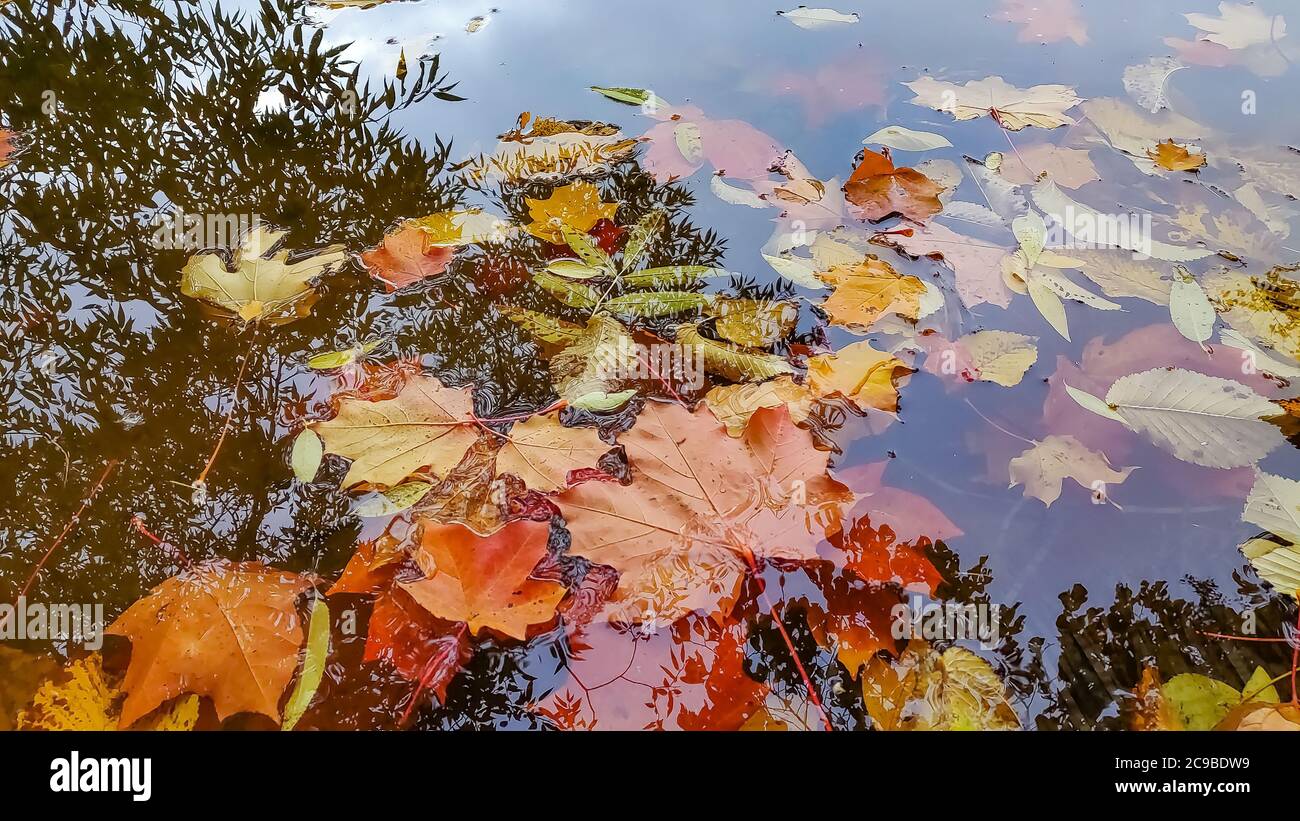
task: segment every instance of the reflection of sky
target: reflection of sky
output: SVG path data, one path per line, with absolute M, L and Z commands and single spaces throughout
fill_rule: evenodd
M 742 0 L 660 0 L 653 2 L 498 0 L 496 13 L 488 2 L 429 1 L 316 12 L 330 44 L 354 42 L 348 54 L 373 82 L 392 76 L 403 48 L 412 67 L 418 55 L 435 52 L 465 103 L 428 100 L 393 118 L 418 141 L 452 140 L 454 160 L 492 149 L 497 134 L 511 127 L 519 113 L 616 122 L 637 136 L 654 122 L 587 90 L 590 85 L 644 87 L 673 103 L 696 105 L 713 118 L 741 118 L 791 147 L 820 178 L 845 177 L 864 136 L 889 123 L 942 132 L 957 146 L 942 157 L 1010 150 L 1006 136 L 988 119 L 958 124 L 940 113 L 908 104 L 911 94 L 898 84 L 928 72 L 958 83 L 998 73 L 1014 84 L 1064 83 L 1076 86 L 1081 97 L 1124 97 L 1123 68 L 1169 52 L 1162 37 L 1193 38 L 1183 12 L 1215 12 L 1212 0 L 1082 2 L 1089 44 L 1018 42 L 1018 25 L 995 20 L 996 0 L 832 3 L 838 10 L 860 12 L 862 22 L 820 31 L 804 31 L 772 14 L 776 5 Z M 1111 342 L 1130 329 L 1169 320 L 1165 311 L 1129 299 L 1122 315 L 1071 310 L 1076 343 L 1056 339 L 1021 298 L 1006 313 L 983 305 L 965 328 L 1039 329 L 1040 363 L 1014 395 L 984 384 L 955 395 L 928 376 L 916 376 L 903 393 L 903 425 L 850 443 L 840 464 L 875 462 L 896 451 L 884 481 L 928 496 L 967 532 L 952 544 L 968 567 L 983 553 L 991 554 L 995 596 L 1029 601 L 1030 631 L 1052 635 L 1057 593 L 1080 581 L 1104 601 L 1115 583 L 1197 574 L 1225 580 L 1240 563 L 1233 546 L 1251 530 L 1238 522 L 1240 499 L 1216 497 L 1189 501 L 1160 477 L 1165 456 L 1144 445 L 1127 464 L 1145 465 L 1115 494 L 1131 512 L 1092 504 L 1070 480 L 1051 511 L 988 478 L 988 469 L 968 440 L 1000 436 L 966 411 L 962 396 L 1004 421 L 1016 418 L 1032 437 L 1057 355 L 1077 361 L 1085 341 L 1104 332 Z M 1294 107 L 1300 71 L 1265 80 L 1238 68 L 1192 68 L 1174 75 L 1169 91 L 1181 113 L 1245 141 L 1288 142 L 1300 131 L 1300 107 Z M 771 276 L 757 252 L 770 234 L 772 213 L 722 204 L 707 191 L 707 171 L 690 180 L 700 197 L 691 219 L 727 237 L 729 269 Z M 1058 140 L 1062 134 L 1029 129 L 1011 137 L 1020 144 Z M 1259 95 L 1259 116 L 1240 116 L 1240 95 L 1249 88 Z M 1292 451 L 1272 457 L 1270 470 L 1293 474 L 1297 461 Z M 471 34 L 464 25 L 476 15 L 490 15 L 490 24 Z M 838 330 L 832 337 L 836 348 L 857 340 Z M 960 198 L 982 201 L 968 181 Z

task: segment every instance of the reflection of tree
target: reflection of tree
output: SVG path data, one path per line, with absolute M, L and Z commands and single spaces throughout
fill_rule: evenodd
M 1108 607 L 1085 607 L 1089 593 L 1080 584 L 1060 595 L 1064 610 L 1057 621 L 1059 636 L 1055 646 L 1034 645 L 1035 658 L 1028 672 L 1038 679 L 1038 693 L 1047 699 L 1036 719 L 1039 729 L 1128 729 L 1133 693 L 1146 666 L 1156 667 L 1162 681 L 1183 673 L 1200 673 L 1241 689 L 1258 665 L 1275 677 L 1291 668 L 1293 650 L 1288 644 L 1230 640 L 1211 637 L 1205 634 L 1244 635 L 1253 617 L 1254 637 L 1286 637 L 1296 617 L 1292 602 L 1237 575 L 1238 589 L 1245 606 L 1233 606 L 1212 582 L 1189 580 L 1197 599 L 1172 598 L 1166 582 L 1143 582 L 1136 591 L 1123 584 L 1116 587 L 1114 602 Z M 1284 699 L 1288 697 L 1285 680 L 1277 685 Z
M 457 207 L 469 192 L 464 178 L 447 172 L 448 144 L 421 147 L 386 121 L 395 109 L 456 100 L 434 57 L 411 63 L 405 82 L 373 88 L 305 21 L 305 0 L 268 0 L 253 14 L 233 14 L 187 1 L 115 0 L 97 5 L 7 4 L 0 13 L 0 118 L 21 135 L 25 151 L 0 173 L 0 299 L 7 331 L 0 343 L 7 458 L 0 460 L 0 476 L 12 490 L 0 503 L 2 597 L 13 596 L 109 458 L 122 461 L 30 594 L 44 600 L 104 602 L 109 618 L 177 568 L 171 552 L 160 550 L 129 523 L 139 513 L 151 532 L 183 548 L 189 558 L 261 559 L 291 569 L 335 574 L 354 547 L 359 524 L 328 477 L 308 488 L 294 482 L 287 464 L 288 433 L 303 414 L 325 412 L 326 388 L 302 365 L 308 355 L 376 336 L 387 340 L 374 356 L 416 358 L 450 385 L 474 384 L 482 416 L 545 406 L 554 398 L 545 365 L 520 330 L 491 309 L 498 295 L 517 292 L 547 250 L 528 236 L 461 251 L 446 276 L 388 295 L 354 263 L 323 281 L 312 315 L 287 326 L 263 329 L 255 340 L 209 318 L 178 289 L 187 251 L 154 248 L 154 218 L 161 213 L 252 215 L 289 230 L 288 247 L 302 250 L 338 242 L 355 252 L 374 246 L 398 220 Z M 669 209 L 670 224 L 654 253 L 660 259 L 706 264 L 720 260 L 721 242 L 681 218 L 691 199 L 682 187 L 658 185 L 629 158 L 599 179 L 608 201 L 619 201 L 621 226 L 659 206 Z M 488 646 L 457 691 L 487 698 L 473 716 L 523 703 L 506 684 L 502 657 Z M 193 506 L 187 487 L 209 456 L 230 405 L 231 385 L 245 354 L 251 356 L 230 435 L 210 476 L 208 504 Z M 480 191 L 510 218 L 527 222 L 523 196 L 546 197 L 555 181 Z M 259 113 L 258 100 L 278 90 L 284 107 Z M 54 369 L 38 367 L 51 352 Z

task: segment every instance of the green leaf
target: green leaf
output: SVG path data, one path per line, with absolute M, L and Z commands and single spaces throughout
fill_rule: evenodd
M 612 270 L 611 258 L 586 234 L 575 230 L 566 225 L 562 225 L 560 230 L 562 235 L 569 246 L 582 260 L 590 266 L 608 271 Z
M 608 412 L 621 407 L 637 393 L 634 388 L 613 393 L 594 391 L 580 395 L 569 403 L 573 407 L 599 412 Z
M 655 208 L 640 219 L 631 230 L 629 238 L 622 252 L 622 267 L 625 272 L 635 269 L 640 264 L 648 249 L 650 243 L 662 229 L 665 219 L 665 212 L 659 208 Z
M 412 481 L 399 484 L 388 490 L 357 502 L 353 508 L 353 513 L 363 518 L 390 516 L 410 508 L 426 495 L 433 486 L 430 482 Z
M 322 440 L 314 431 L 304 428 L 295 439 L 291 452 L 291 466 L 296 477 L 299 481 L 305 484 L 311 483 L 318 471 L 323 458 L 324 448 Z
M 309 621 L 306 651 L 300 676 L 292 694 L 286 705 L 282 723 L 282 730 L 287 731 L 293 728 L 309 706 L 322 680 L 330 644 L 330 617 L 327 603 L 323 597 L 317 597 L 313 603 Z
M 784 374 L 794 374 L 795 370 L 784 358 L 770 354 L 753 352 L 703 337 L 694 325 L 684 324 L 676 327 L 676 338 L 680 344 L 701 350 L 706 371 L 722 376 L 733 381 L 760 381 Z
M 616 101 L 632 105 L 644 105 L 652 100 L 659 99 L 650 91 L 645 89 L 625 87 L 607 87 L 591 86 L 590 90 Z
M 711 304 L 715 298 L 711 295 L 676 291 L 664 291 L 662 292 L 641 292 L 622 295 L 606 301 L 605 305 L 611 313 L 647 318 L 651 318 L 698 310 Z
M 316 355 L 309 358 L 306 363 L 308 367 L 314 370 L 328 370 L 342 367 L 354 361 L 358 351 L 353 348 L 343 350 L 330 352 Z
M 535 282 L 558 300 L 571 307 L 583 309 L 592 309 L 600 302 L 600 295 L 589 286 L 560 277 L 546 271 L 535 271 L 532 276 Z
M 714 327 L 718 335 L 728 341 L 747 347 L 767 347 L 784 337 L 794 328 L 798 318 L 798 306 L 792 302 L 730 298 L 718 298 L 710 312 L 717 318 Z
M 1173 677 L 1162 688 L 1166 697 L 1182 721 L 1183 726 L 1188 730 L 1212 730 L 1241 699 L 1241 694 L 1229 685 L 1199 674 L 1181 674 Z
M 543 313 L 510 306 L 498 305 L 497 310 L 508 319 L 518 325 L 537 341 L 552 345 L 566 346 L 572 344 L 582 337 L 585 330 L 583 326 L 556 318 Z
M 620 279 L 626 286 L 634 288 L 663 286 L 679 288 L 702 279 L 727 275 L 725 271 L 708 266 L 696 265 L 687 266 L 667 266 L 650 268 L 635 272 L 623 274 Z
M 1272 682 L 1272 678 L 1262 666 L 1256 666 L 1255 670 L 1243 689 L 1242 694 L 1242 702 L 1260 702 L 1277 704 L 1281 701 L 1279 693 Z
M 591 266 L 583 262 L 572 259 L 560 259 L 549 263 L 546 267 L 547 272 L 569 279 L 578 280 L 587 280 L 608 274 L 608 270 L 603 268 Z

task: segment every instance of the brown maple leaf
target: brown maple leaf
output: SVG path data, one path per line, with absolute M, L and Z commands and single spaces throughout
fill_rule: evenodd
M 385 236 L 377 248 L 361 253 L 361 258 L 373 277 L 383 282 L 390 292 L 444 272 L 455 254 L 456 247 L 432 244 L 430 234 L 417 226 L 406 225 L 393 233 Z
M 257 562 L 237 563 L 220 560 L 200 564 L 162 583 L 122 613 L 106 632 L 130 639 L 133 651 L 122 688 L 127 693 L 119 724 L 124 728 L 169 699 L 188 693 L 210 696 L 220 720 L 240 712 L 258 713 L 280 720 L 279 701 L 296 668 L 304 634 L 294 601 L 313 584 L 307 577 L 271 569 Z
M 530 626 L 550 621 L 565 591 L 564 585 L 529 577 L 547 552 L 549 523 L 522 520 L 509 523 L 486 538 L 459 524 L 437 525 L 426 523 L 416 560 L 425 574 L 425 579 L 400 583 L 400 587 L 430 613 L 445 620 L 465 622 L 476 636 L 485 626 L 518 639 L 524 639 Z
M 887 154 L 864 149 L 862 160 L 844 186 L 845 197 L 848 202 L 861 208 L 865 219 L 879 221 L 894 215 L 900 215 L 917 222 L 923 222 L 941 211 L 943 207 L 938 197 L 943 187 L 913 168 L 896 168 Z

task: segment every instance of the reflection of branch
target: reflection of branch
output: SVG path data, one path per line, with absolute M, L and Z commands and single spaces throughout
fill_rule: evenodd
M 119 463 L 117 459 L 110 459 L 106 464 L 103 472 L 85 496 L 79 509 L 69 520 L 59 535 L 36 564 L 20 591 L 17 598 L 24 598 L 44 565 L 80 521 L 82 516 L 93 501 Z

